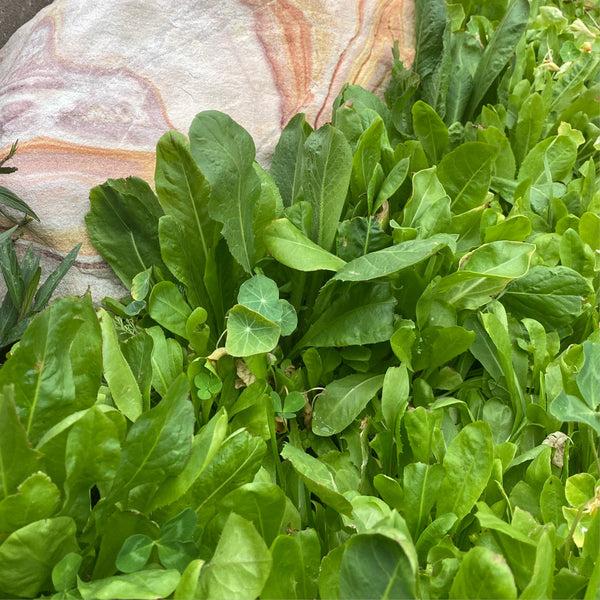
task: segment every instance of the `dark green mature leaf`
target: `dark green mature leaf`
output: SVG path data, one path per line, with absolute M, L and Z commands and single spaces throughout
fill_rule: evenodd
M 175 222 L 164 223 L 162 218 L 159 227 L 159 234 L 163 259 L 175 276 L 186 285 L 195 304 L 206 305 L 207 294 L 203 278 L 210 249 L 214 247 L 219 228 L 218 224 L 209 217 L 208 210 L 210 186 L 194 161 L 190 153 L 188 140 L 181 134 L 175 131 L 171 131 L 162 136 L 157 145 L 155 180 L 158 199 L 166 215 Z
M 343 133 L 330 125 L 325 125 L 309 135 L 304 145 L 303 181 L 304 199 L 311 204 L 311 239 L 326 251 L 330 251 L 333 245 L 335 235 L 346 197 L 352 169 L 352 151 Z
M 572 324 L 582 311 L 583 303 L 591 291 L 588 282 L 577 272 L 567 267 L 562 266 L 550 267 L 539 265 L 531 268 L 527 274 L 513 282 L 507 287 L 501 298 L 502 303 L 517 319 L 532 318 L 541 323 L 547 331 L 557 331 L 562 338 L 569 333 Z
M 443 53 L 443 34 L 446 24 L 446 4 L 441 0 L 424 0 L 416 3 L 415 56 L 413 62 L 412 69 L 417 73 L 422 81 L 432 77 L 436 72 Z
M 400 545 L 391 539 L 379 534 L 360 534 L 352 537 L 348 542 L 341 562 L 339 580 L 339 592 L 341 598 L 358 599 L 375 598 L 398 599 L 407 599 L 415 597 L 415 578 L 408 558 Z
M 464 599 L 488 599 L 501 598 L 509 600 L 517 598 L 517 590 L 512 573 L 502 556 L 485 547 L 479 546 L 471 549 L 464 557 L 450 591 L 450 598 L 455 600 Z
M 274 152 L 271 166 L 270 173 L 278 187 L 285 207 L 291 206 L 296 201 L 302 184 L 303 150 L 304 143 L 312 131 L 312 127 L 305 121 L 305 116 L 302 112 L 292 118 L 283 130 Z
M 489 424 L 481 420 L 464 427 L 447 449 L 443 463 L 445 475 L 441 485 L 437 503 L 437 515 L 440 516 L 448 512 L 453 512 L 460 520 L 469 513 L 488 483 L 492 471 L 493 461 L 493 439 Z
M 90 191 L 91 210 L 85 218 L 92 243 L 117 274 L 125 286 L 130 288 L 134 276 L 154 265 L 167 272 L 162 260 L 158 240 L 158 220 L 164 214 L 156 197 L 148 184 L 140 178 L 131 177 L 125 180 L 110 179 Z
M 288 443 L 284 447 L 281 453 L 282 457 L 290 461 L 294 469 L 309 491 L 315 494 L 325 503 L 340 513 L 352 517 L 352 505 L 339 491 L 333 476 L 324 463 L 306 453 L 302 450 Z
M 325 250 L 307 237 L 286 218 L 274 221 L 265 229 L 264 238 L 267 249 L 274 258 L 286 266 L 302 271 L 328 270 L 335 271 L 347 264 L 342 259 Z
M 358 416 L 383 385 L 384 375 L 354 374 L 335 381 L 327 385 L 323 394 L 319 395 L 314 406 L 312 429 L 316 435 L 329 436 L 342 431 Z
M 0 588 L 7 596 L 22 597 L 36 597 L 44 590 L 51 589 L 51 575 L 53 567 L 69 552 L 77 552 L 79 548 L 75 537 L 76 529 L 74 521 L 68 517 L 55 517 L 34 522 L 12 533 L 0 546 Z
M 198 585 L 204 598 L 230 598 L 234 600 L 252 600 L 259 596 L 269 576 L 272 562 L 271 555 L 265 543 L 251 523 L 232 512 L 229 517 L 223 530 L 213 557 L 203 570 Z
M 479 63 L 473 79 L 474 90 L 466 111 L 467 118 L 472 118 L 476 109 L 488 91 L 493 82 L 498 76 L 510 58 L 514 53 L 517 45 L 527 26 L 530 8 L 528 0 L 512 0 L 499 24 L 486 47 Z
M 208 211 L 211 218 L 223 224 L 222 233 L 226 240 L 231 253 L 246 272 L 251 273 L 254 262 L 255 252 L 253 226 L 253 212 L 260 195 L 260 180 L 253 167 L 255 152 L 254 142 L 246 130 L 226 115 L 217 111 L 204 111 L 195 116 L 189 132 L 191 154 L 205 177 L 209 181 L 211 190 Z
M 370 344 L 388 340 L 393 332 L 393 309 L 396 301 L 391 291 L 391 286 L 386 283 L 357 283 L 346 289 L 346 293 L 335 299 L 318 317 L 297 345 L 298 348 L 309 346 L 325 347 Z

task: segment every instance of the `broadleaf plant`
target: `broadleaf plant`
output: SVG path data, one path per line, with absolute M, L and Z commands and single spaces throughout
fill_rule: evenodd
M 417 0 L 416 61 L 407 69 L 396 57 L 384 100 L 356 85 L 345 86 L 334 103 L 332 122 L 316 130 L 299 114 L 284 128 L 269 172 L 255 162 L 254 142 L 239 124 L 216 110 L 198 114 L 187 137 L 170 131 L 158 142 L 155 187 L 138 179 L 110 180 L 92 191 L 88 227 L 98 249 L 131 293 L 121 300 L 107 298 L 96 314 L 89 297 L 58 300 L 34 319 L 0 371 L 0 591 L 6 596 L 89 598 L 485 598 L 595 598 L 599 582 L 598 541 L 600 503 L 598 274 L 600 270 L 598 143 L 599 8 L 583 2 L 546 3 Z

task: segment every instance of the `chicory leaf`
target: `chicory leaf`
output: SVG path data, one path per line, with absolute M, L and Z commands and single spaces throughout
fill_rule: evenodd
M 187 338 L 186 323 L 192 311 L 175 284 L 169 281 L 161 281 L 155 285 L 152 289 L 148 303 L 148 312 L 152 318 L 166 329 L 182 337 Z
M 101 255 L 110 265 L 126 287 L 130 288 L 134 276 L 152 266 L 157 266 L 166 273 L 166 268 L 161 257 L 158 239 L 158 223 L 163 211 L 154 193 L 146 182 L 136 177 L 131 177 L 125 180 L 110 179 L 90 191 L 91 210 L 85 217 L 87 227 L 92 242 Z
M 253 226 L 253 212 L 260 195 L 260 180 L 254 169 L 255 148 L 253 140 L 246 130 L 228 116 L 218 111 L 204 111 L 195 116 L 189 132 L 191 154 L 205 177 L 209 181 L 211 190 L 208 211 L 211 218 L 223 224 L 222 233 L 226 240 L 231 253 L 246 272 L 251 273 L 254 262 L 255 252 Z
M 309 135 L 304 145 L 303 179 L 304 199 L 311 204 L 311 239 L 327 252 L 331 250 L 346 197 L 352 169 L 352 151 L 343 133 L 330 125 L 325 125 Z

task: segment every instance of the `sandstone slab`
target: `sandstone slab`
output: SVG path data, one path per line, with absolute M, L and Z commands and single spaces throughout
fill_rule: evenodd
M 344 82 L 357 83 L 382 94 L 389 74 L 392 42 L 398 39 L 401 57 L 410 64 L 414 45 L 414 9 L 412 0 L 198 0 L 189 3 L 177 0 L 57 0 L 20 28 L 0 51 L 0 146 L 6 150 L 17 137 L 21 146 L 12 164 L 20 169 L 0 182 L 20 195 L 37 213 L 42 221 L 26 226 L 20 247 L 31 240 L 42 254 L 45 268 L 53 267 L 76 243 L 83 242 L 80 255 L 58 292 L 81 294 L 90 286 L 94 299 L 123 293 L 118 281 L 90 243 L 83 218 L 89 209 L 89 189 L 109 178 L 135 175 L 153 181 L 155 143 L 164 132 L 172 128 L 186 133 L 195 113 L 212 108 L 229 114 L 252 134 L 258 150 L 257 159 L 266 168 L 282 128 L 295 113 L 304 112 L 315 127 L 329 120 L 331 104 Z

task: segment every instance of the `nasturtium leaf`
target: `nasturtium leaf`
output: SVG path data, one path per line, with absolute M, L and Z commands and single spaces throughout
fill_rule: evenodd
M 117 333 L 111 316 L 104 309 L 99 309 L 99 320 L 102 332 L 103 347 L 102 347 L 104 374 L 116 406 L 129 420 L 134 421 L 141 415 L 144 405 L 143 399 L 135 377 L 120 348 Z
M 446 452 L 443 462 L 445 476 L 442 481 L 437 502 L 437 515 L 440 516 L 445 513 L 453 512 L 460 520 L 469 513 L 486 487 L 492 471 L 493 461 L 493 438 L 489 425 L 485 422 L 479 421 L 465 426 L 451 443 Z
M 407 599 L 415 597 L 415 577 L 409 560 L 401 546 L 391 539 L 380 534 L 360 534 L 351 537 L 346 545 L 346 549 L 342 558 L 339 575 L 339 597 L 353 599 L 372 598 Z
M 101 579 L 97 579 L 87 582 L 79 579 L 78 590 L 84 600 L 111 600 L 117 598 L 135 598 L 141 600 L 152 600 L 168 597 L 176 588 L 180 579 L 179 571 L 172 569 L 165 570 L 161 569 L 149 569 Z
M 280 320 L 282 316 L 282 308 L 279 302 L 279 290 L 277 284 L 271 279 L 263 275 L 259 274 L 245 281 L 240 287 L 238 294 L 238 303 L 243 305 L 251 310 L 259 313 L 266 319 L 276 322 Z
M 14 398 L 14 388 L 7 386 L 0 395 L 0 499 L 5 498 L 16 491 L 18 486 L 30 475 L 39 469 L 39 460 L 42 455 L 33 449 L 28 441 L 24 428 L 18 418 Z
M 312 426 L 313 433 L 322 436 L 329 436 L 342 431 L 358 416 L 368 403 L 383 386 L 384 376 L 369 374 L 354 374 L 335 381 L 327 385 L 323 393 L 318 396 L 314 406 Z
M 298 319 L 297 314 L 293 306 L 286 300 L 280 298 L 279 302 L 282 314 L 278 324 L 281 329 L 281 335 L 286 336 L 291 335 L 297 327 L 298 323 Z
M 404 269 L 412 267 L 436 253 L 452 243 L 454 238 L 447 235 L 437 235 L 427 239 L 406 241 L 365 255 L 357 258 L 342 266 L 335 275 L 334 279 L 344 281 L 366 281 L 394 274 Z
M 134 487 L 146 483 L 159 483 L 169 476 L 175 476 L 183 470 L 190 454 L 194 424 L 193 407 L 189 399 L 189 385 L 186 378 L 182 375 L 175 380 L 159 404 L 139 417 L 131 428 L 122 446 L 121 461 L 110 492 L 110 499 L 125 498 L 128 491 Z
M 500 301 L 515 318 L 532 318 L 540 322 L 547 331 L 557 331 L 562 338 L 568 334 L 575 319 L 581 314 L 584 300 L 592 293 L 589 284 L 584 277 L 572 269 L 563 266 L 549 267 L 541 265 L 536 265 L 524 276 L 511 283 L 506 289 Z
M 269 550 L 264 541 L 250 522 L 232 512 L 226 522 L 214 554 L 203 570 L 200 577 L 199 586 L 204 598 L 211 599 L 230 598 L 234 600 L 252 600 L 260 595 L 270 573 L 272 560 Z
M 67 553 L 79 551 L 76 536 L 76 527 L 74 521 L 68 517 L 62 516 L 33 522 L 9 535 L 0 547 L 0 588 L 7 596 L 36 598 L 41 592 L 50 590 L 52 569 Z
M 344 496 L 340 494 L 332 474 L 323 462 L 288 443 L 284 447 L 281 453 L 282 457 L 290 461 L 294 469 L 309 490 L 316 495 L 326 504 L 330 506 L 338 512 L 348 516 L 352 516 L 352 505 Z
M 450 599 L 485 599 L 504 598 L 508 600 L 517 599 L 517 590 L 512 572 L 502 556 L 483 546 L 477 546 L 470 549 L 463 559 L 450 590 Z
M 310 203 L 312 208 L 311 219 L 311 240 L 327 251 L 331 250 L 339 220 L 341 215 L 350 181 L 352 166 L 352 151 L 342 132 L 328 124 L 309 134 L 304 145 L 303 154 L 302 186 L 304 191 L 304 199 Z
M 393 311 L 396 301 L 388 283 L 370 283 L 366 282 L 351 285 L 344 294 L 334 300 L 318 317 L 298 344 L 298 347 L 312 346 L 323 347 L 358 345 L 387 341 L 393 333 Z
M 289 267 L 302 271 L 330 270 L 335 272 L 346 264 L 344 260 L 325 250 L 312 241 L 286 218 L 276 220 L 264 229 L 264 238 L 267 249 L 276 260 Z
M 281 331 L 280 326 L 261 315 L 261 314 L 242 305 L 238 304 L 230 310 L 228 319 L 226 349 L 231 356 L 243 357 L 271 351 L 277 344 Z
M 468 142 L 458 146 L 441 160 L 437 169 L 437 175 L 442 185 L 452 200 L 451 207 L 454 214 L 463 213 L 480 205 L 486 200 L 491 181 L 493 164 L 498 151 L 496 147 L 480 142 Z
M 442 158 L 448 146 L 448 129 L 440 117 L 433 108 L 423 101 L 419 100 L 412 106 L 413 125 L 414 131 L 417 138 L 421 143 L 429 159 L 431 164 L 438 164 Z
M 254 169 L 255 148 L 253 140 L 246 130 L 228 116 L 218 111 L 205 111 L 196 115 L 190 127 L 189 135 L 191 153 L 199 168 L 210 184 L 209 217 L 223 224 L 222 233 L 226 240 L 231 253 L 246 272 L 250 273 L 253 267 L 255 254 L 253 224 L 253 212 L 260 195 L 260 180 Z
M 139 273 L 153 266 L 157 266 L 166 273 L 166 268 L 162 260 L 158 238 L 158 221 L 163 212 L 154 193 L 148 184 L 137 176 L 125 179 L 110 179 L 90 191 L 91 210 L 85 218 L 91 240 L 97 250 L 110 265 L 126 287 L 130 289 L 133 278 Z
M 168 330 L 185 338 L 187 333 L 186 328 L 186 322 L 192 311 L 175 284 L 169 281 L 162 281 L 155 285 L 151 291 L 148 303 L 148 310 L 151 317 L 158 323 Z

